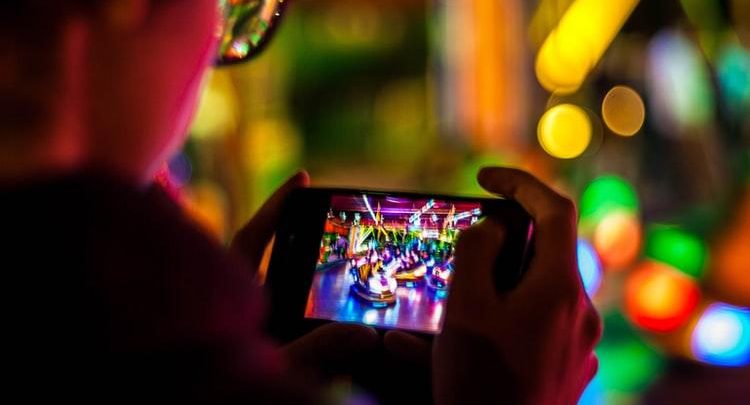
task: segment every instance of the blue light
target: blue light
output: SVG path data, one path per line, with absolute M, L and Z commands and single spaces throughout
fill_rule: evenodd
M 192 176 L 192 166 L 189 159 L 185 153 L 180 152 L 173 157 L 168 161 L 169 175 L 169 179 L 178 187 L 182 187 L 189 182 Z
M 362 318 L 363 323 L 370 325 L 376 325 L 378 322 L 378 311 L 374 309 L 370 309 L 364 312 L 363 319 Z
M 604 395 L 604 391 L 599 377 L 595 376 L 584 391 L 581 396 L 579 400 L 578 405 L 605 405 Z
M 717 68 L 718 82 L 725 98 L 725 102 L 731 114 L 741 117 L 750 105 L 750 52 L 748 52 L 740 45 L 736 43 L 732 43 L 724 48 L 719 57 Z
M 577 246 L 577 252 L 579 272 L 585 289 L 589 297 L 593 297 L 600 285 L 602 276 L 602 268 L 601 263 L 596 252 L 589 242 L 579 238 Z
M 717 303 L 708 307 L 699 320 L 692 334 L 692 350 L 696 359 L 707 363 L 724 366 L 741 366 L 750 364 L 750 308 L 743 308 L 721 303 Z

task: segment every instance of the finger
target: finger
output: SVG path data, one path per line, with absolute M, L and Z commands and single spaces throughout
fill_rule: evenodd
M 598 359 L 594 353 L 592 352 L 585 361 L 583 374 L 581 375 L 582 379 L 579 383 L 578 391 L 575 399 L 578 400 L 584 392 L 596 375 L 598 371 L 599 365 Z
M 495 260 L 500 250 L 504 236 L 504 229 L 497 222 L 490 218 L 486 219 L 461 233 L 456 248 L 456 272 L 451 290 L 451 295 L 486 295 L 495 293 L 493 285 L 493 269 Z
M 535 246 L 535 262 L 541 262 L 539 267 L 552 270 L 558 268 L 568 269 L 566 278 L 570 281 L 576 281 L 579 285 L 576 260 L 576 213 L 574 204 L 568 199 L 561 196 L 530 174 L 521 170 L 510 168 L 493 168 L 482 168 L 478 175 L 478 181 L 488 191 L 499 194 L 516 201 L 530 214 L 534 221 L 535 231 L 534 242 Z M 529 274 L 529 278 L 541 278 L 554 282 L 558 282 L 558 277 L 551 277 L 547 274 Z
M 519 202 L 530 215 L 537 221 L 541 221 L 550 216 L 555 216 L 562 210 L 568 209 L 564 197 L 554 191 L 531 174 L 520 169 L 501 167 L 483 167 L 479 172 L 477 177 L 480 185 L 488 191 L 505 196 Z
M 296 189 L 308 186 L 310 181 L 308 173 L 304 171 L 300 171 L 289 179 L 279 188 L 274 193 L 263 205 L 246 225 L 238 231 L 232 242 L 231 249 L 246 258 L 252 269 L 256 269 L 260 263 L 264 250 L 274 234 L 277 225 L 281 215 L 284 201 L 291 192 Z
M 587 360 L 587 364 L 586 365 L 587 369 L 586 371 L 584 387 L 595 377 L 598 371 L 599 366 L 599 362 L 596 354 L 592 352 Z
M 423 365 L 428 368 L 431 362 L 432 343 L 424 339 L 405 332 L 397 331 L 388 331 L 384 337 L 384 346 L 387 352 L 393 355 L 396 359 L 413 364 Z
M 590 344 L 589 348 L 593 349 L 601 339 L 603 331 L 603 328 L 600 316 L 594 307 L 589 302 L 589 306 L 584 317 L 584 337 Z
M 497 293 L 494 286 L 493 270 L 495 261 L 500 250 L 504 236 L 504 230 L 496 221 L 487 218 L 478 224 L 462 232 L 459 237 L 456 249 L 456 269 L 454 279 L 451 285 L 446 316 L 446 321 L 451 323 L 453 320 L 466 321 L 480 316 L 495 299 Z
M 284 347 L 284 351 L 292 364 L 300 366 L 312 366 L 324 369 L 336 368 L 378 347 L 379 337 L 375 329 L 363 325 L 338 323 L 331 323 L 320 327 L 290 343 Z

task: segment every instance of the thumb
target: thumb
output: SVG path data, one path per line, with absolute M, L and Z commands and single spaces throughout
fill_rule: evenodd
M 385 350 L 397 359 L 411 364 L 422 365 L 429 367 L 431 362 L 432 346 L 431 342 L 408 333 L 394 330 L 386 333 L 384 337 L 384 344 Z
M 253 270 L 257 269 L 264 252 L 274 233 L 281 215 L 284 201 L 292 191 L 309 185 L 309 175 L 304 171 L 300 171 L 289 179 L 273 193 L 247 224 L 236 233 L 231 245 L 231 250 L 239 254 L 246 259 Z
M 320 327 L 286 345 L 284 350 L 290 363 L 295 366 L 312 366 L 327 369 L 338 368 L 363 354 L 376 349 L 379 343 L 378 333 L 371 327 L 355 324 L 331 323 Z

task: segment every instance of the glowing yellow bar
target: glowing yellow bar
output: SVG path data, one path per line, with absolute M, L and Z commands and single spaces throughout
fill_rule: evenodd
M 540 0 L 533 14 L 529 23 L 528 34 L 535 51 L 538 51 L 546 38 L 550 33 L 558 24 L 570 5 L 572 4 L 573 0 Z
M 556 27 L 545 40 L 537 55 L 535 68 L 538 80 L 549 92 L 568 93 L 575 92 L 581 85 L 590 71 L 598 62 L 637 4 L 639 0 L 576 0 L 570 6 Z

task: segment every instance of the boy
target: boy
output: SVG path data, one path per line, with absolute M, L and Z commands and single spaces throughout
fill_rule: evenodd
M 308 184 L 307 174 L 299 173 L 282 186 L 236 236 L 230 253 L 201 233 L 159 190 L 148 186 L 156 168 L 182 144 L 204 74 L 214 56 L 219 15 L 216 0 L 77 0 L 65 2 L 9 0 L 0 4 L 0 209 L 4 239 L 1 265 L 6 277 L 6 363 L 12 377 L 7 385 L 27 398 L 45 397 L 116 401 L 151 398 L 216 401 L 314 402 L 321 399 L 322 383 L 294 376 L 304 367 L 341 368 L 382 343 L 369 327 L 331 324 L 280 350 L 275 349 L 261 331 L 262 309 L 251 276 L 274 229 L 281 201 L 290 190 Z M 433 394 L 437 403 L 497 402 L 539 404 L 573 404 L 597 369 L 592 349 L 600 335 L 600 322 L 581 286 L 575 255 L 575 209 L 571 203 L 522 171 L 489 167 L 480 172 L 479 181 L 487 190 L 518 200 L 536 220 L 536 252 L 529 273 L 514 291 L 501 295 L 489 288 L 493 258 L 502 243 L 502 228 L 486 220 L 465 233 L 457 246 L 455 283 L 448 306 L 444 330 L 432 346 L 397 331 L 384 336 L 385 349 L 432 363 Z

